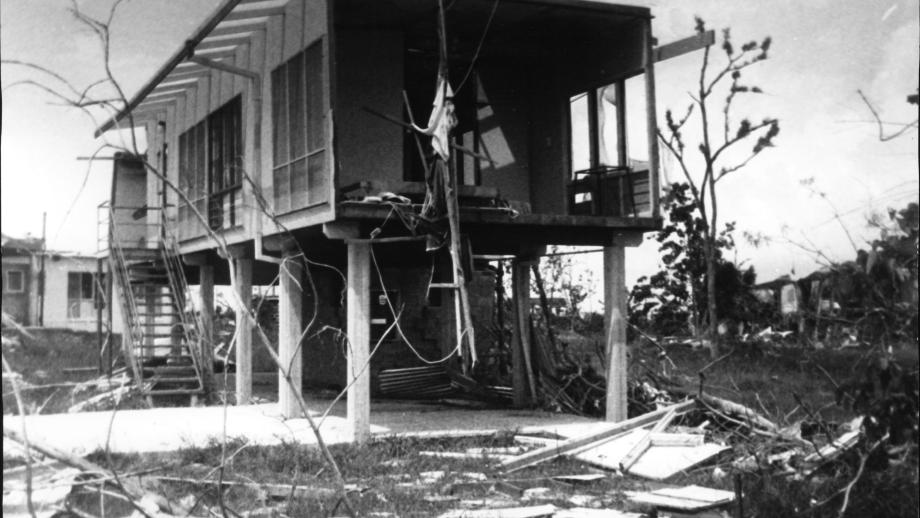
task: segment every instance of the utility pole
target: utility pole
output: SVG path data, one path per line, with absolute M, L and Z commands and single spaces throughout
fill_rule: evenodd
M 43 212 L 42 225 L 42 243 L 40 252 L 39 283 L 39 306 L 38 325 L 43 328 L 44 325 L 45 288 L 45 270 L 46 242 L 46 226 L 47 212 Z

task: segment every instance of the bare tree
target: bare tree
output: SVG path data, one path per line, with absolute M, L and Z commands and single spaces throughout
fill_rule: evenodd
M 773 146 L 773 141 L 779 132 L 779 121 L 774 118 L 765 118 L 757 123 L 745 118 L 736 124 L 731 122 L 731 112 L 735 98 L 741 94 L 761 94 L 761 88 L 741 83 L 742 71 L 766 58 L 772 41 L 768 36 L 760 42 L 751 40 L 736 50 L 729 31 L 726 27 L 722 34 L 722 49 L 725 53 L 726 61 L 718 67 L 711 62 L 711 46 L 705 47 L 696 91 L 689 94 L 692 100 L 683 117 L 677 120 L 669 109 L 666 113 L 666 133 L 659 127 L 658 137 L 676 159 L 688 183 L 702 221 L 706 266 L 708 333 L 712 342 L 711 353 L 714 358 L 719 355 L 717 326 L 715 273 L 718 259 L 716 243 L 718 236 L 718 207 L 717 185 L 722 179 L 747 165 L 766 148 Z M 699 112 L 699 129 L 701 140 L 697 147 L 703 163 L 697 168 L 687 151 L 683 131 L 695 110 Z M 721 106 L 721 129 L 717 126 L 714 97 L 727 88 L 727 94 Z M 740 154 L 732 152 L 753 140 L 755 144 L 745 153 Z M 706 29 L 702 19 L 696 17 L 696 32 L 702 35 Z M 728 155 L 733 155 L 733 160 L 728 160 Z
M 912 129 L 916 129 L 920 123 L 920 117 L 908 123 L 897 123 L 887 122 L 882 120 L 877 109 L 860 89 L 857 93 L 870 111 L 877 126 L 878 130 L 878 139 L 882 142 L 893 140 L 905 134 Z M 907 97 L 907 103 L 917 105 L 918 103 L 918 94 L 912 94 Z M 896 127 L 893 131 L 886 131 L 885 125 Z

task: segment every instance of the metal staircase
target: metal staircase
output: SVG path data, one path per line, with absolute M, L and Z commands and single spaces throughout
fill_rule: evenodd
M 159 396 L 189 396 L 193 404 L 204 391 L 200 357 L 201 343 L 197 320 L 186 311 L 186 302 L 189 298 L 188 287 L 182 268 L 175 240 L 164 231 L 161 223 L 156 247 L 140 246 L 128 247 L 113 237 L 127 234 L 118 230 L 118 225 L 149 225 L 145 223 L 125 223 L 125 218 L 115 218 L 116 211 L 125 209 L 102 205 L 100 209 L 107 208 L 109 224 L 107 255 L 109 270 L 112 274 L 124 326 L 123 339 L 123 351 L 125 359 L 141 392 L 152 405 Z M 138 241 L 131 240 L 134 246 Z

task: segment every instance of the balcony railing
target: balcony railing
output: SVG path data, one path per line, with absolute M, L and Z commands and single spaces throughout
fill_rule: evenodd
M 649 193 L 649 170 L 634 170 L 624 167 L 601 166 L 597 168 L 577 171 L 568 186 L 569 213 L 573 215 L 632 217 L 649 216 L 652 208 Z

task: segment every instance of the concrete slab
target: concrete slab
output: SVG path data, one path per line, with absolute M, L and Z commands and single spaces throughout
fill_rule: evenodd
M 305 418 L 282 420 L 276 403 L 256 405 L 221 407 L 185 407 L 60 414 L 27 416 L 26 424 L 29 437 L 77 455 L 84 455 L 108 446 L 111 452 L 130 453 L 173 451 L 186 447 L 202 447 L 219 440 L 225 433 L 228 438 L 242 438 L 253 444 L 272 445 L 288 441 L 315 445 L 316 439 Z M 532 411 L 458 409 L 437 405 L 387 402 L 371 412 L 372 434 L 378 436 L 399 433 L 477 431 L 526 429 L 530 432 L 545 431 L 565 436 L 567 432 L 597 421 L 570 415 Z M 339 413 L 337 404 L 322 424 L 321 431 L 324 441 L 330 444 L 345 442 L 349 436 L 346 419 Z M 326 408 L 323 402 L 311 403 L 314 408 Z M 310 412 L 316 419 L 320 412 Z

